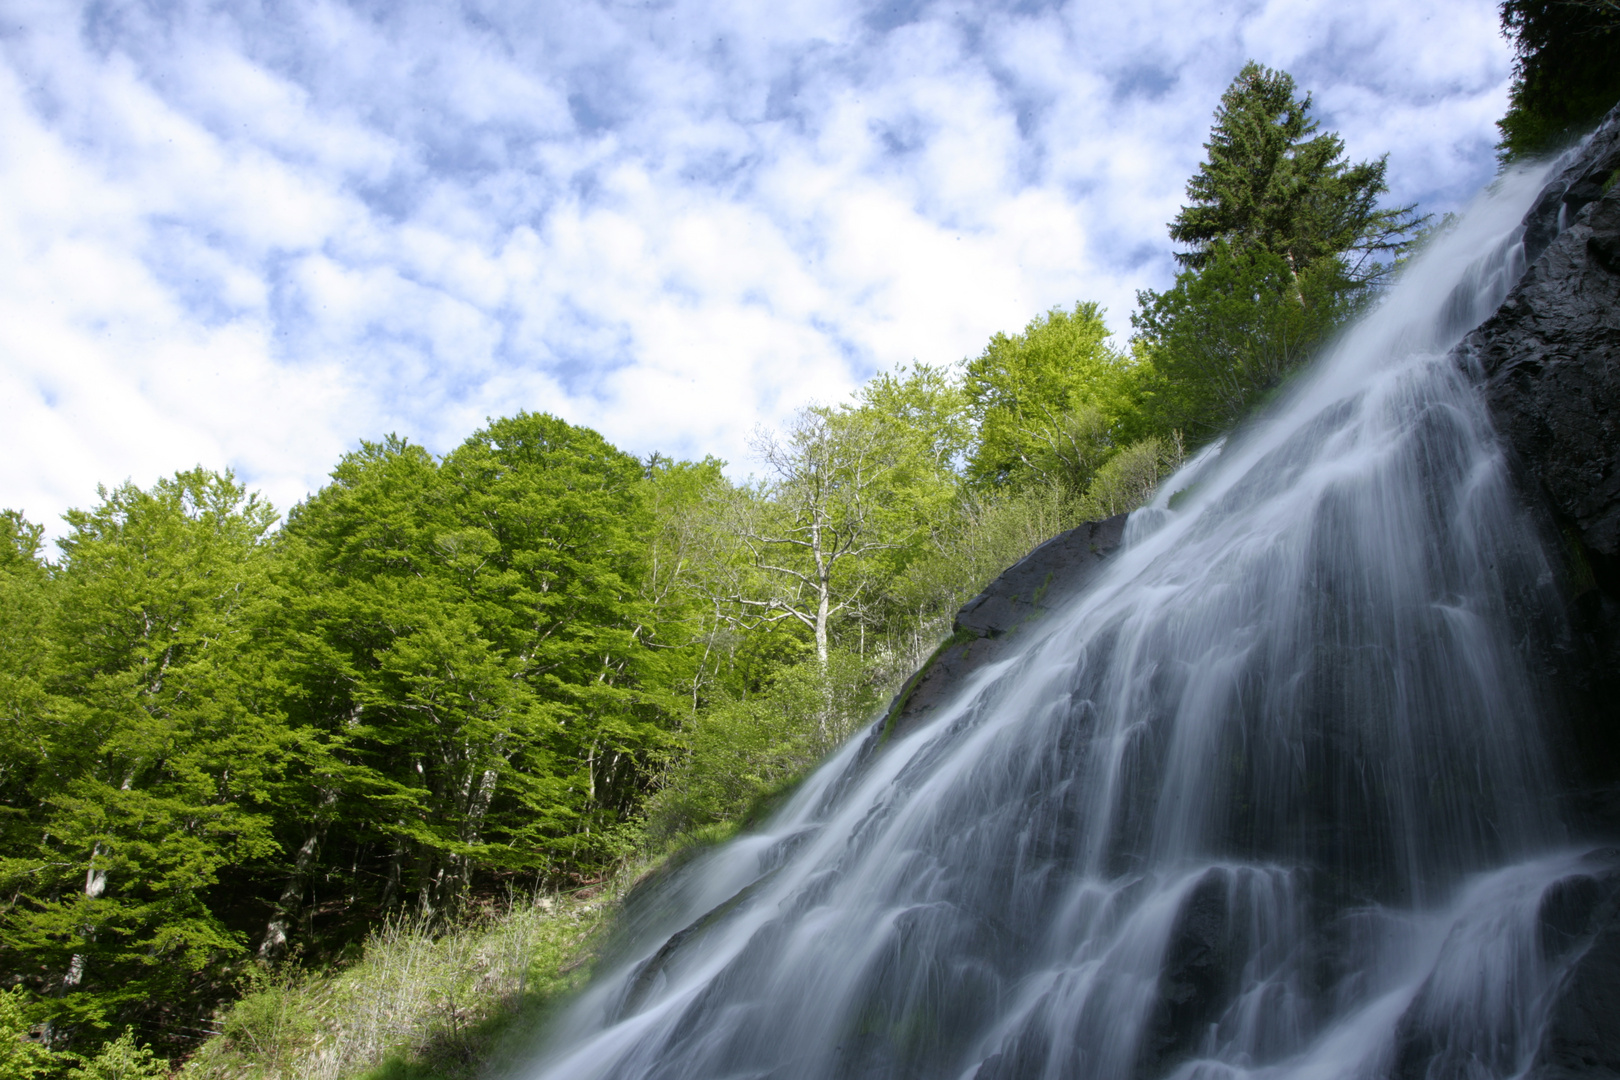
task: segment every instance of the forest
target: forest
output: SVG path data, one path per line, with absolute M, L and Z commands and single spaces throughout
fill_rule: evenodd
M 338 968 L 356 961 L 368 936 L 404 917 L 443 927 L 511 894 L 581 889 L 747 826 L 880 708 L 950 631 L 952 613 L 1005 567 L 1062 529 L 1139 507 L 1184 458 L 1269 402 L 1305 360 L 1378 294 L 1432 225 L 1411 206 L 1384 206 L 1386 161 L 1351 161 L 1289 75 L 1250 63 L 1226 90 L 1184 209 L 1168 226 L 1182 270 L 1167 290 L 1140 292 L 1127 335 L 1090 301 L 1045 311 L 956 365 L 914 363 L 875 376 L 843 403 L 805 405 L 784 430 L 756 433 L 753 464 L 632 457 L 590 430 L 536 411 L 491 420 L 442 457 L 396 435 L 363 442 L 333 466 L 329 484 L 283 514 L 228 472 L 196 467 L 155 483 L 101 488 L 95 505 L 70 512 L 52 554 L 42 525 L 10 510 L 0 515 L 0 874 L 0 1075 L 155 1076 L 214 1030 L 212 1018 L 269 970 Z M 1522 48 L 1511 114 L 1502 122 L 1504 159 L 1542 152 L 1592 120 L 1616 89 L 1586 86 L 1578 108 L 1539 63 L 1565 36 L 1547 23 L 1588 16 L 1615 33 L 1607 7 L 1508 2 L 1503 20 Z

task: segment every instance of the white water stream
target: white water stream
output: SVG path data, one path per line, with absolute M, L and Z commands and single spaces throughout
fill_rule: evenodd
M 1446 351 L 1495 308 L 1523 266 L 1516 229 L 1544 176 L 1518 173 L 1505 178 L 1404 274 L 1391 296 L 1317 364 L 1274 415 L 1165 483 L 1159 502 L 1132 518 L 1125 548 L 1068 608 L 1019 631 L 1028 644 L 975 677 L 927 725 L 880 748 L 859 738 L 824 766 L 766 828 L 696 860 L 638 905 L 627 954 L 575 1004 L 528 1075 L 545 1080 L 912 1077 L 946 1078 L 1511 1077 L 1528 1066 L 1559 957 L 1537 935 L 1547 890 L 1608 866 L 1569 847 L 1556 794 L 1535 651 L 1562 633 L 1555 569 L 1513 490 L 1476 387 Z

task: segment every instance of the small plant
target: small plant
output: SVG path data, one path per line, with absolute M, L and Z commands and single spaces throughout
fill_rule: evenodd
M 127 1027 L 117 1039 L 103 1045 L 94 1057 L 87 1059 L 77 1054 L 54 1051 L 32 1037 L 32 1030 L 25 1011 L 26 993 L 20 986 L 0 993 L 0 1080 L 31 1080 L 48 1077 L 63 1077 L 67 1080 L 156 1080 L 170 1076 L 169 1065 L 148 1046 L 136 1044 L 133 1029 Z
M 13 987 L 10 991 L 0 992 L 0 1076 L 12 1080 L 28 1080 L 45 1074 L 58 1058 L 49 1049 L 30 1038 L 30 1026 L 24 1011 L 25 993 L 21 987 Z
M 170 1076 L 167 1062 L 156 1056 L 149 1046 L 137 1045 L 132 1029 L 127 1028 L 117 1039 L 104 1045 L 97 1055 L 76 1068 L 69 1074 L 71 1080 L 157 1080 Z
M 309 1009 L 308 980 L 293 967 L 273 971 L 252 965 L 243 979 L 242 996 L 224 1017 L 219 1040 L 222 1045 L 264 1067 L 272 1069 L 290 1065 L 289 1056 L 312 1041 L 316 1031 L 316 1018 Z

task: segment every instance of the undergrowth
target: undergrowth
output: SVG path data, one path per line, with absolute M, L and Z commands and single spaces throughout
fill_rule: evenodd
M 359 961 L 341 971 L 256 971 L 221 1021 L 221 1034 L 207 1042 L 178 1075 L 187 1080 L 465 1080 L 488 1073 L 527 1051 L 534 1033 L 590 974 L 599 935 L 619 891 L 612 886 L 592 897 L 555 895 L 515 899 L 504 911 L 439 931 L 419 920 L 393 920 L 373 932 Z

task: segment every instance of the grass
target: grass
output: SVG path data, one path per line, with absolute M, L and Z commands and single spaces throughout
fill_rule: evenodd
M 551 895 L 517 899 L 497 914 L 487 914 L 442 932 L 415 920 L 391 921 L 373 932 L 359 961 L 342 971 L 257 973 L 222 1020 L 222 1034 L 206 1043 L 179 1075 L 189 1080 L 464 1080 L 483 1075 L 528 1050 L 533 1032 L 589 977 L 602 930 L 619 890 L 592 897 Z

